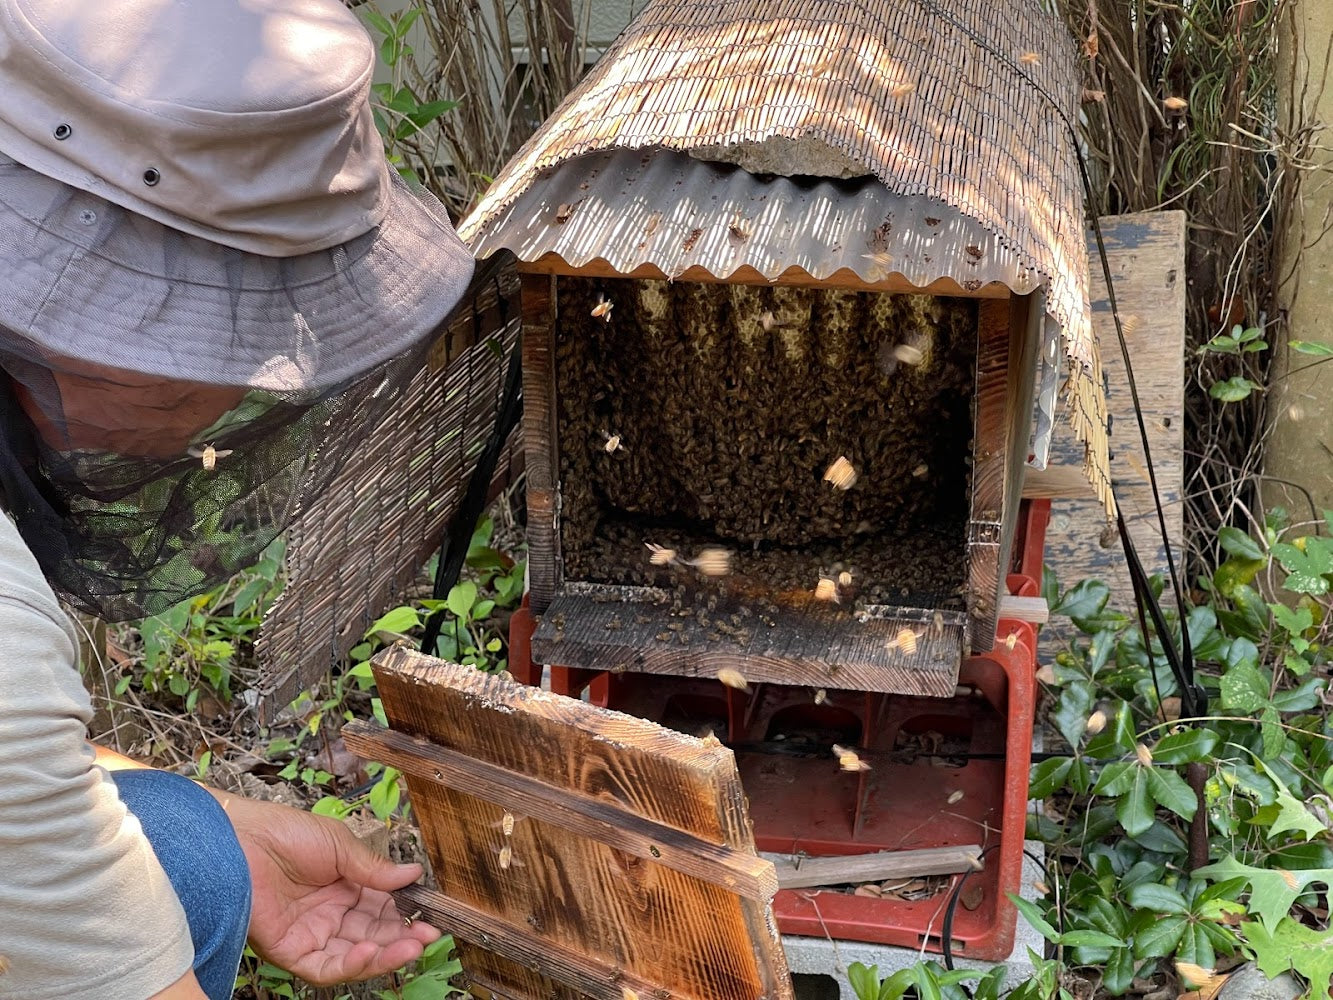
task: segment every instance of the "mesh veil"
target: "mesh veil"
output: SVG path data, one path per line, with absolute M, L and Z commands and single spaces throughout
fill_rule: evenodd
M 103 369 L 36 351 L 28 340 L 0 327 L 0 364 L 7 378 L 0 399 L 4 423 L 0 438 L 0 479 L 10 512 L 54 589 L 73 606 L 112 622 L 151 615 L 209 588 L 250 565 L 301 508 L 325 486 L 423 362 L 424 342 L 362 377 L 312 394 L 236 389 L 233 405 L 216 415 L 190 401 L 190 386 L 145 379 L 118 369 Z M 183 399 L 186 419 L 178 419 L 169 407 Z M 211 399 L 215 408 L 233 400 L 221 392 Z M 150 430 L 155 412 L 165 429 Z M 93 410 L 74 402 L 92 398 Z M 143 429 L 121 427 L 127 418 Z

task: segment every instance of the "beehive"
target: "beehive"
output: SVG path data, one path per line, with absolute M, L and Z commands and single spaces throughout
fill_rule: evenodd
M 542 619 L 532 644 L 537 659 L 567 666 L 708 676 L 733 668 L 752 681 L 931 695 L 950 695 L 964 654 L 991 648 L 1027 461 L 1042 462 L 1062 382 L 1065 410 L 1088 449 L 1086 468 L 1101 497 L 1108 498 L 1100 373 L 1088 321 L 1081 196 L 1062 114 L 1072 113 L 1078 92 L 1072 48 L 1061 27 L 1037 9 L 1001 12 L 982 0 L 953 4 L 947 16 L 931 3 L 789 6 L 771 0 L 754 5 L 651 3 L 505 170 L 459 230 L 480 258 L 506 250 L 517 255 L 522 282 L 531 605 Z M 708 573 L 713 551 L 728 552 L 727 574 Z

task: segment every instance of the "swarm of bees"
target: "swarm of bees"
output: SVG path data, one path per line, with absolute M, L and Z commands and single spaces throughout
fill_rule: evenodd
M 869 771 L 871 769 L 869 764 L 862 760 L 855 750 L 835 744 L 831 748 L 834 755 L 838 760 L 840 768 L 844 771 L 851 772 Z
M 217 460 L 231 455 L 234 451 L 227 449 L 217 449 L 211 444 L 206 444 L 202 449 L 188 448 L 189 456 L 201 459 L 203 469 L 207 471 L 213 471 L 216 466 Z

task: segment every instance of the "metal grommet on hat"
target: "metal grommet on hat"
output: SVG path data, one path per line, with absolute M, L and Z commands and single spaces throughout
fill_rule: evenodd
M 157 185 L 161 178 L 160 173 L 156 168 L 150 167 L 143 172 L 143 180 L 144 184 L 150 187 Z
M 72 128 L 66 123 L 59 123 L 53 131 L 54 139 L 62 141 L 69 138 L 72 133 Z

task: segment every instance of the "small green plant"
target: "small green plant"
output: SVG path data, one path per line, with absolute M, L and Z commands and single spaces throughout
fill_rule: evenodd
M 1230 355 L 1239 357 L 1243 368 L 1246 356 L 1257 355 L 1268 350 L 1270 345 L 1262 336 L 1262 330 L 1256 327 L 1245 328 L 1237 324 L 1227 333 L 1218 334 L 1197 349 L 1199 355 Z M 1237 402 L 1246 399 L 1254 392 L 1262 392 L 1265 386 L 1241 373 L 1214 382 L 1207 388 L 1211 397 L 1225 403 Z M 1286 345 L 1294 352 L 1324 359 L 1333 357 L 1333 347 L 1320 343 L 1298 340 L 1289 340 Z
M 213 591 L 181 602 L 159 615 L 143 620 L 137 627 L 140 654 L 135 668 L 121 675 L 114 687 L 115 695 L 123 695 L 136 680 L 144 691 L 155 694 L 168 693 L 183 700 L 186 712 L 193 711 L 202 693 L 209 692 L 225 703 L 232 699 L 234 666 L 239 653 L 252 642 L 264 613 L 281 592 L 285 543 L 280 537 L 266 550 L 257 564 Z
M 1031 773 L 1031 798 L 1044 800 L 1044 810 L 1029 815 L 1029 835 L 1049 845 L 1060 892 L 1038 904 L 1014 900 L 1022 913 L 1056 948 L 1066 968 L 1094 967 L 1106 992 L 1120 996 L 1165 958 L 1210 969 L 1237 952 L 1271 956 L 1288 943 L 1314 935 L 1323 949 L 1333 948 L 1333 933 L 1309 915 L 1319 912 L 1318 888 L 1333 886 L 1333 730 L 1327 711 L 1333 556 L 1333 511 L 1320 523 L 1290 528 L 1279 510 L 1257 538 L 1230 526 L 1218 532 L 1224 562 L 1195 586 L 1202 600 L 1188 611 L 1185 625 L 1210 698 L 1210 717 L 1190 726 L 1178 724 L 1180 697 L 1156 637 L 1148 643 L 1128 616 L 1108 608 L 1109 589 L 1097 581 L 1084 581 L 1060 594 L 1052 577 L 1045 582 L 1053 613 L 1069 617 L 1076 634 L 1041 676 L 1052 698 L 1048 719 L 1068 745 L 1070 753 L 1038 762 Z M 1200 808 L 1200 795 L 1186 778 L 1191 765 L 1201 781 L 1211 863 L 1191 870 L 1187 834 Z M 1233 347 L 1256 343 L 1238 330 Z

